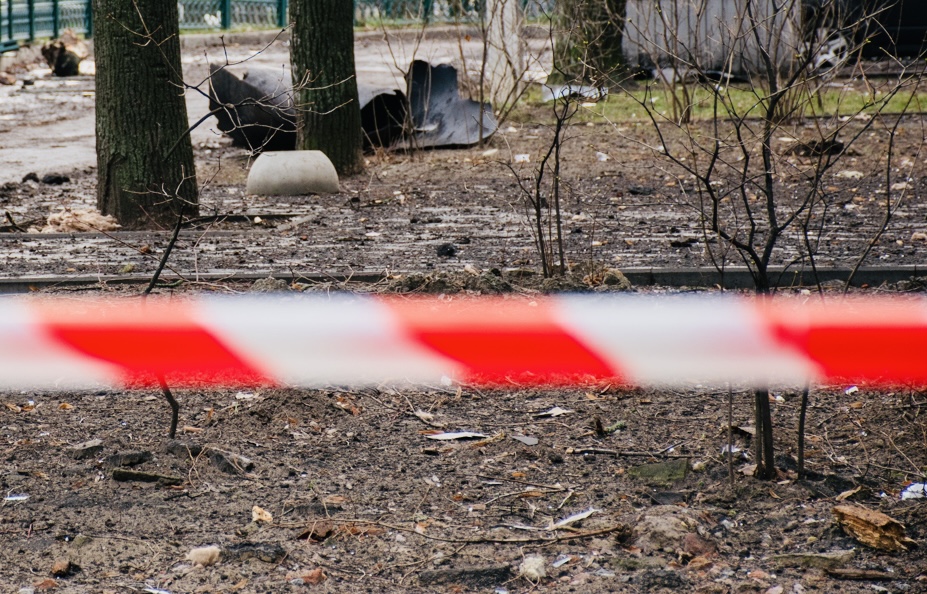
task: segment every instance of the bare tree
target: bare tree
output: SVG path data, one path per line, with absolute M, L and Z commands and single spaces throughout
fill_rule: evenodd
M 757 293 L 769 293 L 778 284 L 769 267 L 786 243 L 799 255 L 788 266 L 814 266 L 819 237 L 828 230 L 826 215 L 836 198 L 828 188 L 828 176 L 850 147 L 877 123 L 894 96 L 915 84 L 919 75 L 903 70 L 898 80 L 877 93 L 871 92 L 862 106 L 848 107 L 846 90 L 823 97 L 835 68 L 856 55 L 852 42 L 866 22 L 862 16 L 842 14 L 839 0 L 821 0 L 810 14 L 799 0 L 770 3 L 748 0 L 727 3 L 710 0 L 674 0 L 648 12 L 649 3 L 629 2 L 626 34 L 638 53 L 633 59 L 653 69 L 657 85 L 626 89 L 645 112 L 655 136 L 651 148 L 680 186 L 679 204 L 689 209 L 701 224 L 706 253 L 721 273 L 732 260 L 739 260 L 750 270 Z M 758 477 L 775 477 L 772 421 L 767 389 L 755 391 Z M 657 108 L 661 88 L 669 95 L 670 109 Z

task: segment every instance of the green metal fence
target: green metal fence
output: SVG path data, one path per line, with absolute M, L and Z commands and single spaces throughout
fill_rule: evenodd
M 88 35 L 92 32 L 92 0 L 0 0 L 0 43 L 57 37 L 62 30 L 70 29 L 77 33 Z M 244 27 L 269 28 L 286 26 L 288 0 L 179 0 L 180 26 L 182 30 L 211 29 L 217 30 Z M 485 0 L 355 0 L 355 18 L 357 23 L 382 22 L 452 22 L 472 19 L 480 14 Z M 550 11 L 555 0 L 521 0 L 530 19 Z

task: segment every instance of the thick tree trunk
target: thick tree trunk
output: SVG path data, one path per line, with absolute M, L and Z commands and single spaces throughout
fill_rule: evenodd
M 192 147 L 187 131 L 188 121 L 181 80 L 177 3 L 160 0 L 93 0 L 96 73 L 96 133 L 98 168 L 98 208 L 105 214 L 111 214 L 126 227 L 172 226 L 181 210 L 189 216 L 197 213 L 197 190 Z
M 296 99 L 297 119 L 297 149 L 319 150 L 326 154 L 340 174 L 353 174 L 363 170 L 362 134 L 354 58 L 353 23 L 353 3 L 342 0 L 290 0 L 290 21 L 294 26 L 291 37 L 291 59 Z
M 625 65 L 622 48 L 626 0 L 561 0 L 557 5 L 556 25 L 558 29 L 555 41 L 554 56 L 555 78 L 562 78 L 562 82 L 589 82 L 595 85 L 608 86 L 615 74 L 620 73 Z

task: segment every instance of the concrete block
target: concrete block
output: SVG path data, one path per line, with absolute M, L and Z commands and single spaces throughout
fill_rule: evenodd
M 249 173 L 245 193 L 252 195 L 296 195 L 338 193 L 340 190 L 338 176 L 333 165 L 326 155 L 320 151 L 296 151 L 264 152 L 255 161 Z

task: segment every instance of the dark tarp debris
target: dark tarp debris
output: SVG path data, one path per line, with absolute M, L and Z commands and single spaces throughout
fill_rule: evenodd
M 362 84 L 358 85 L 362 124 L 366 146 L 404 149 L 469 146 L 489 137 L 497 130 L 497 124 L 490 105 L 459 97 L 456 69 L 449 65 L 432 66 L 425 61 L 412 62 L 407 78 L 407 95 L 398 89 L 384 89 Z M 236 144 L 255 150 L 291 150 L 295 148 L 295 110 L 291 75 L 288 70 L 259 67 L 240 69 L 240 76 L 226 67 L 212 66 L 209 86 L 210 108 L 218 120 L 219 129 L 233 138 Z
M 211 66 L 209 84 L 210 109 L 217 119 L 219 129 L 230 136 L 236 144 L 254 150 L 294 150 L 296 141 L 295 112 L 290 70 L 281 68 L 249 67 L 242 70 L 240 77 L 226 67 Z

